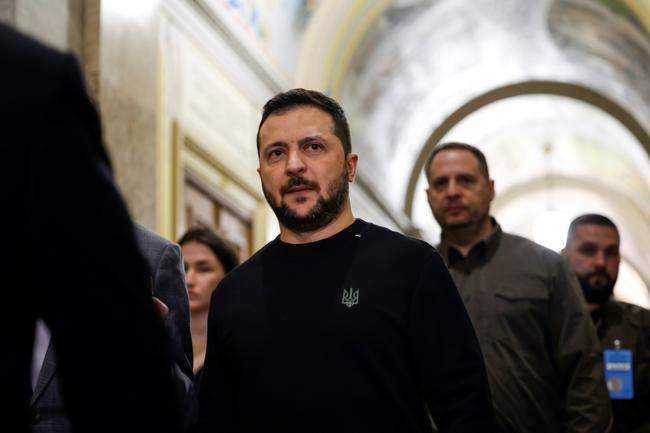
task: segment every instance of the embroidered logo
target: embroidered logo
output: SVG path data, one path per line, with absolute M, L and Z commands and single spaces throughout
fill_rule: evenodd
M 350 308 L 359 303 L 359 290 L 355 290 L 351 287 L 349 288 L 351 289 L 347 290 L 344 289 L 342 299 L 342 304 Z

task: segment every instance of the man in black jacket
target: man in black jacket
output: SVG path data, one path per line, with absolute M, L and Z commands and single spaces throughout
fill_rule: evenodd
M 6 255 L 0 269 L 4 310 L 0 317 L 0 381 L 1 419 L 6 431 L 27 432 L 29 424 L 30 370 L 36 317 L 42 317 L 49 329 L 57 349 L 61 387 L 71 421 L 77 432 L 175 432 L 178 424 L 174 403 L 171 356 L 164 328 L 151 299 L 149 272 L 135 241 L 132 223 L 112 180 L 109 163 L 101 142 L 100 124 L 86 93 L 78 66 L 73 57 L 52 50 L 0 24 L 0 194 L 4 203 L 0 218 Z
M 259 172 L 264 193 L 279 222 L 281 235 L 225 277 L 212 296 L 210 311 L 206 360 L 199 390 L 199 427 L 202 432 L 292 433 L 303 432 L 342 433 L 417 433 L 432 432 L 432 418 L 441 433 L 494 432 L 493 416 L 481 351 L 459 295 L 439 255 L 430 245 L 353 217 L 347 186 L 355 178 L 358 156 L 351 152 L 349 129 L 343 111 L 337 102 L 318 92 L 298 88 L 275 96 L 265 105 L 258 133 Z

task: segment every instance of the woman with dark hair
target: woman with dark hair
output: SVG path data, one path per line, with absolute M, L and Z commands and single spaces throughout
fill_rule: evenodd
M 183 255 L 189 299 L 191 318 L 191 327 L 193 351 L 193 367 L 195 375 L 195 382 L 198 384 L 205 358 L 207 338 L 208 317 L 211 295 L 219 283 L 226 274 L 240 263 L 236 252 L 229 242 L 219 236 L 210 228 L 202 226 L 198 226 L 189 229 L 179 240 Z

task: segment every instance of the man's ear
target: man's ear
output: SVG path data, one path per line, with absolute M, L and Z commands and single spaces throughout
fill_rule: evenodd
M 426 198 L 427 196 L 427 201 L 431 209 L 433 209 L 432 199 L 431 188 L 425 188 Z
M 356 176 L 356 172 L 358 161 L 358 155 L 354 153 L 349 153 L 346 158 L 346 162 L 348 174 L 348 182 L 353 182 Z
M 493 179 L 490 179 L 488 183 L 490 192 L 490 201 L 493 201 L 495 197 L 495 183 Z

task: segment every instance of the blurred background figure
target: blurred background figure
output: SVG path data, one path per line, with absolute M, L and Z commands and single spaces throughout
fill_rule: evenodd
M 495 182 L 491 178 L 485 156 L 479 149 L 465 143 L 449 142 L 435 147 L 425 168 L 429 182 L 428 197 L 432 214 L 442 229 L 442 239 L 437 248 L 445 260 L 464 301 L 477 333 L 485 360 L 500 433 L 608 433 L 611 427 L 611 412 L 603 378 L 603 365 L 594 328 L 588 315 L 576 279 L 560 255 L 523 237 L 504 232 L 490 211 L 495 195 Z
M 631 368 L 622 370 L 617 374 L 612 375 L 608 383 L 613 408 L 616 433 L 635 433 L 650 432 L 650 347 L 650 311 L 641 307 L 612 299 L 621 261 L 620 252 L 620 239 L 617 226 L 608 217 L 598 214 L 584 214 L 573 220 L 569 227 L 566 244 L 563 253 L 578 277 L 601 342 L 602 348 L 605 352 L 606 370 L 614 363 L 618 365 L 627 364 Z M 620 358 L 619 362 L 607 361 L 610 356 Z
M 193 351 L 193 366 L 195 374 L 195 383 L 198 385 L 206 353 L 208 316 L 211 297 L 213 292 L 224 276 L 240 263 L 235 248 L 226 240 L 206 226 L 198 226 L 189 229 L 179 240 L 182 250 L 189 298 L 191 317 L 191 327 Z
M 9 254 L 1 265 L 4 314 L 0 315 L 0 400 L 4 402 L 0 414 L 5 431 L 28 432 L 30 423 L 38 422 L 38 416 L 28 410 L 33 391 L 30 376 L 36 319 L 42 318 L 57 349 L 57 373 L 66 409 L 75 432 L 177 432 L 179 426 L 172 376 L 172 357 L 166 333 L 152 301 L 150 273 L 136 242 L 132 222 L 114 184 L 108 158 L 102 145 L 99 119 L 88 97 L 78 65 L 73 56 L 50 49 L 0 24 L 0 127 L 3 135 L 0 143 L 0 194 L 7 205 L 0 214 L 0 226 L 4 227 L 3 246 Z

